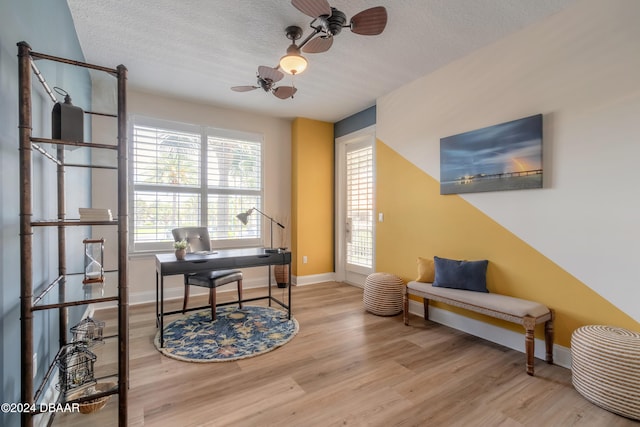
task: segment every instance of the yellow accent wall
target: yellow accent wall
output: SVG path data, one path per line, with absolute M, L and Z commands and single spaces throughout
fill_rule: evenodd
M 408 281 L 417 277 L 416 257 L 441 257 L 472 260 L 489 259 L 487 279 L 489 291 L 541 302 L 556 310 L 555 343 L 569 348 L 572 330 L 587 324 L 606 324 L 640 330 L 640 324 L 482 212 L 457 195 L 440 196 L 439 181 L 421 170 L 381 141 L 377 141 L 377 180 L 376 184 L 377 210 L 384 213 L 384 223 L 377 222 L 376 239 L 376 270 L 394 273 Z M 521 332 L 522 327 L 474 313 L 440 304 L 439 306 L 476 319 Z M 541 328 L 536 334 L 542 337 Z
M 291 245 L 294 258 L 292 262 L 292 274 L 296 276 L 305 276 L 334 272 L 334 145 L 333 124 L 304 118 L 296 118 L 292 124 L 292 194 Z M 307 263 L 303 264 L 303 256 L 307 257 Z

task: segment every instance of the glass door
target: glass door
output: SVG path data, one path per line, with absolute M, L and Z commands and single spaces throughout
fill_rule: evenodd
M 368 128 L 355 134 L 348 135 L 337 140 L 338 169 L 337 190 L 338 195 L 337 212 L 338 223 L 337 230 L 337 259 L 336 265 L 337 279 L 358 285 L 363 285 L 366 277 L 374 271 L 374 170 L 374 136 L 373 129 Z

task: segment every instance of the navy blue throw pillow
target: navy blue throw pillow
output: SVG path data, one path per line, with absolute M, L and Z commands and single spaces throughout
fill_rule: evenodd
M 486 272 L 489 260 L 469 261 L 454 260 L 436 257 L 434 257 L 435 273 L 435 280 L 432 286 L 458 289 L 488 293 L 486 285 Z

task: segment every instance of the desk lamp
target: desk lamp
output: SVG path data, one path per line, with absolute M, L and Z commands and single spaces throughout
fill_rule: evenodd
M 244 212 L 242 212 L 235 217 L 243 223 L 241 224 L 248 225 L 248 216 L 254 211 L 256 211 L 266 218 L 270 221 L 270 248 L 265 248 L 265 253 L 275 253 L 279 252 L 279 249 L 273 247 L 273 225 L 274 223 L 284 230 L 284 226 L 256 208 L 254 207 Z

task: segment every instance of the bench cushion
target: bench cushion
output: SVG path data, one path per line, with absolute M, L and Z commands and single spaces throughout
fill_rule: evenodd
M 535 302 L 513 297 L 491 293 L 473 292 L 463 290 L 446 288 L 434 287 L 432 284 L 412 281 L 407 284 L 408 291 L 413 290 L 424 294 L 438 296 L 444 298 L 477 308 L 475 311 L 482 313 L 485 309 L 497 313 L 501 313 L 520 318 L 528 316 L 535 318 L 541 317 L 550 313 L 549 308 L 542 304 Z

